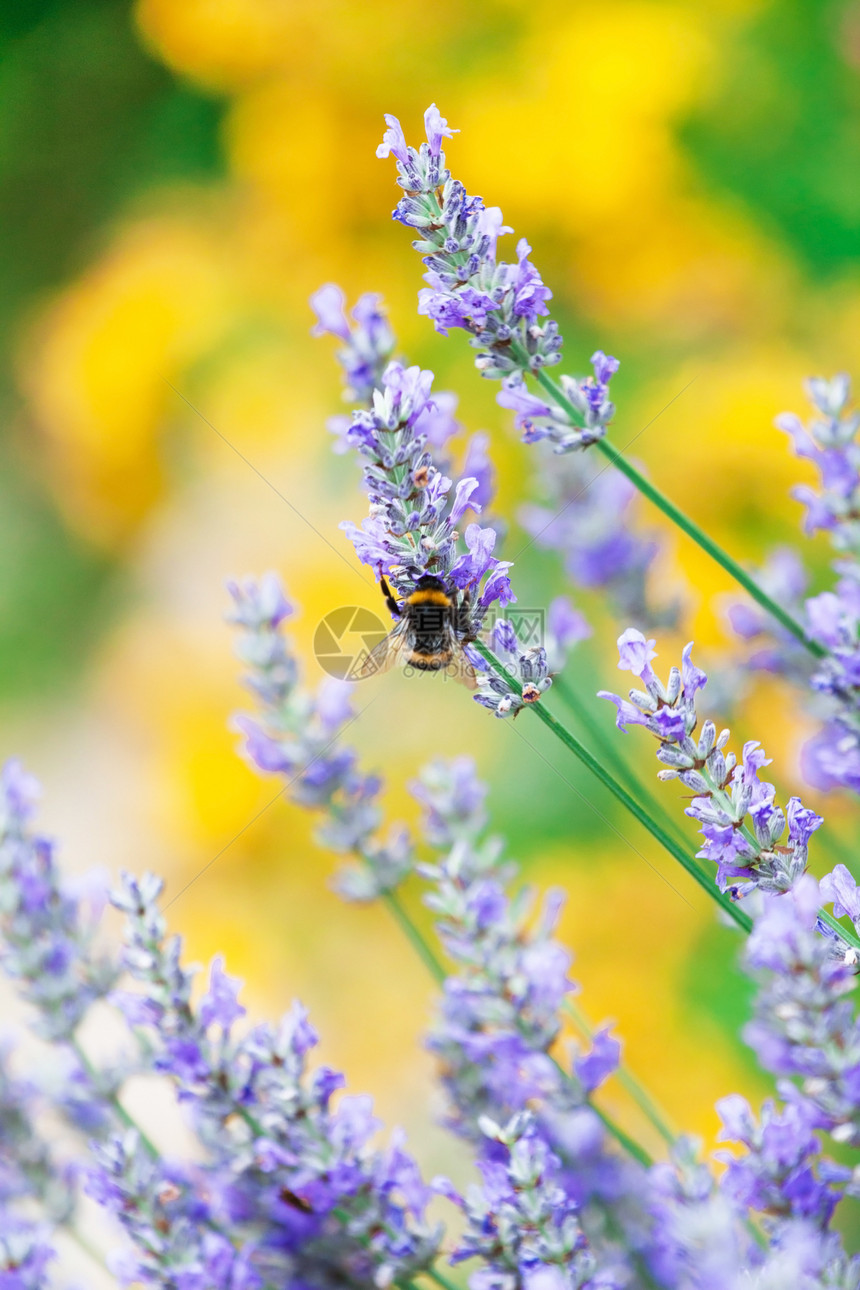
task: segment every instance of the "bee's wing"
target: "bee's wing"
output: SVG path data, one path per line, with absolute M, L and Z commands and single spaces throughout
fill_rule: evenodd
M 404 623 L 401 619 L 394 627 L 391 632 L 372 649 L 365 659 L 352 669 L 348 679 L 358 681 L 385 672 L 398 660 L 404 644 Z

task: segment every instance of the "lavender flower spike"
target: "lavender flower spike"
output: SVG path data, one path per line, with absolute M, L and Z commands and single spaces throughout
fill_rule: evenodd
M 615 468 L 597 470 L 585 456 L 543 457 L 539 473 L 542 504 L 528 503 L 519 509 L 520 523 L 540 546 L 557 552 L 563 560 L 565 572 L 574 584 L 585 589 L 599 589 L 605 592 L 617 617 L 649 626 L 675 626 L 680 608 L 677 598 L 661 606 L 652 604 L 648 574 L 661 548 L 653 533 L 638 531 L 631 513 L 637 493 L 632 483 Z
M 132 1004 L 131 1015 L 153 1032 L 159 1067 L 175 1078 L 182 1100 L 192 1104 L 197 1130 L 210 1158 L 203 1191 L 216 1218 L 222 1215 L 234 1238 L 229 1245 L 205 1240 L 198 1262 L 203 1262 L 210 1246 L 227 1274 L 220 1280 L 177 1282 L 177 1290 L 245 1290 L 260 1285 L 263 1274 L 269 1285 L 335 1286 L 346 1281 L 383 1287 L 427 1267 L 434 1259 L 442 1232 L 424 1219 L 430 1192 L 398 1134 L 384 1153 L 371 1146 L 378 1127 L 369 1098 L 344 1096 L 334 1108 L 330 1098 L 345 1083 L 341 1075 L 324 1066 L 309 1070 L 309 1055 L 318 1041 L 303 1008 L 296 1003 L 277 1027 L 263 1024 L 239 1034 L 236 1025 L 245 1011 L 238 1002 L 239 983 L 226 976 L 220 959 L 213 962 L 208 989 L 196 1008 L 190 1002 L 191 973 L 181 965 L 179 940 L 166 937 L 166 923 L 158 905 L 159 881 L 127 877 L 114 902 L 126 913 L 126 963 L 135 981 L 144 988 L 144 1012 Z M 128 1179 L 146 1196 L 160 1196 L 149 1164 L 139 1156 L 135 1141 L 123 1139 L 112 1146 L 106 1172 L 119 1184 Z M 173 1190 L 185 1196 L 190 1190 L 181 1184 Z
M 258 701 L 259 715 L 239 714 L 234 721 L 244 738 L 243 751 L 258 771 L 285 776 L 292 799 L 323 814 L 319 840 L 338 853 L 353 853 L 361 863 L 343 872 L 339 880 L 340 891 L 356 900 L 370 900 L 400 884 L 412 867 L 412 847 L 407 833 L 394 829 L 385 841 L 377 837 L 382 816 L 376 801 L 382 786 L 380 778 L 357 769 L 355 753 L 342 743 L 342 734 L 353 718 L 349 684 L 327 677 L 314 695 L 301 685 L 295 656 L 281 626 L 292 610 L 276 575 L 267 574 L 258 582 L 252 579 L 227 584 L 234 604 L 230 619 L 239 629 L 237 652 L 247 669 L 244 680 Z
M 536 918 L 532 915 L 530 891 L 510 891 L 516 868 L 507 857 L 501 840 L 486 833 L 485 791 L 468 757 L 427 765 L 411 790 L 425 809 L 422 833 L 439 855 L 418 870 L 431 884 L 424 901 L 436 916 L 437 933 L 456 968 L 445 982 L 439 1018 L 431 1033 L 428 1046 L 439 1057 L 450 1102 L 449 1125 L 477 1148 L 486 1189 L 465 1202 L 467 1213 L 479 1227 L 489 1215 L 510 1242 L 523 1241 L 506 1253 L 533 1252 L 527 1232 L 508 1230 L 514 1214 L 505 1206 L 504 1219 L 494 1205 L 496 1181 L 507 1195 L 510 1178 L 500 1166 L 503 1159 L 495 1126 L 514 1121 L 526 1142 L 510 1154 L 544 1162 L 544 1182 L 560 1192 L 559 1221 L 580 1217 L 583 1229 L 595 1232 L 591 1249 L 600 1271 L 594 1286 L 631 1285 L 628 1255 L 608 1233 L 628 1228 L 640 1240 L 644 1222 L 641 1168 L 617 1153 L 588 1097 L 616 1067 L 620 1047 L 603 1028 L 590 1051 L 576 1057 L 570 1070 L 549 1055 L 560 1031 L 563 1001 L 576 988 L 567 975 L 571 957 L 553 935 L 562 902 L 561 892 L 548 892 Z M 474 1274 L 471 1285 L 484 1286 L 484 1270 Z M 492 1250 L 488 1247 L 489 1266 L 498 1273 Z M 547 1267 L 543 1278 L 551 1283 L 554 1273 Z
M 769 897 L 746 946 L 746 970 L 759 982 L 754 1018 L 743 1034 L 764 1068 L 782 1077 L 779 1088 L 784 1099 L 805 1108 L 808 1122 L 816 1129 L 825 1129 L 837 1141 L 860 1146 L 860 1025 L 849 997 L 856 984 L 857 956 L 853 949 L 844 954 L 833 933 L 820 935 L 819 904 L 834 893 L 806 874 L 790 894 L 779 900 Z M 833 910 L 837 915 L 845 909 L 836 903 Z
M 538 1132 L 529 1113 L 520 1113 L 502 1128 L 487 1117 L 480 1122 L 484 1135 L 494 1144 L 498 1156 L 479 1165 L 484 1185 L 470 1188 L 464 1200 L 445 1180 L 438 1180 L 436 1187 L 461 1206 L 467 1220 L 467 1229 L 451 1259 L 454 1263 L 480 1256 L 484 1266 L 470 1283 L 474 1290 L 490 1286 L 505 1290 L 521 1286 L 526 1290 L 574 1290 L 599 1284 L 610 1290 L 611 1283 L 603 1279 L 592 1281 L 596 1263 L 577 1217 L 577 1209 L 558 1182 L 562 1167 Z
M 618 639 L 619 667 L 638 676 L 646 689 L 629 691 L 629 701 L 604 690 L 598 695 L 616 704 L 618 729 L 625 731 L 629 725 L 642 725 L 660 741 L 657 756 L 665 768 L 658 773 L 662 780 L 677 778 L 696 795 L 685 813 L 700 823 L 704 844 L 698 855 L 717 864 L 717 884 L 737 899 L 757 888 L 768 893 L 790 891 L 806 869 L 808 842 L 823 820 L 793 796 L 784 810 L 775 804 L 775 787 L 759 778 L 759 771 L 769 763 L 756 740 L 745 743 L 740 764 L 734 754 L 723 752 L 731 734 L 727 728 L 718 734 L 713 721 L 706 720 L 697 741 L 693 736 L 697 726 L 696 696 L 708 677 L 691 660 L 692 641 L 684 648 L 681 669 L 673 667 L 665 686 L 651 668 L 655 643 L 631 627 Z M 787 826 L 788 838 L 782 842 Z
M 92 1003 L 108 994 L 115 981 L 116 966 L 96 952 L 94 937 L 103 902 L 98 896 L 89 902 L 61 880 L 52 841 L 31 831 L 30 825 L 39 785 L 12 759 L 0 771 L 0 932 L 6 945 L 1 964 L 6 974 L 15 980 L 19 993 L 37 1012 L 39 1033 L 50 1039 L 69 1041 Z
M 592 356 L 593 375 L 584 380 L 562 377 L 564 392 L 577 415 L 577 422 L 556 403 L 548 403 L 526 391 L 523 376 L 559 362 L 562 341 L 555 322 L 547 317 L 551 292 L 529 258 L 532 249 L 524 238 L 517 243 L 515 265 L 497 259 L 497 238 L 513 231 L 503 225 L 500 208 L 486 207 L 480 197 L 468 196 L 462 183 L 450 176 L 441 147 L 442 138 L 452 135 L 433 104 L 424 117 L 428 142 L 417 149 L 407 145 L 399 120 L 386 115 L 387 130 L 377 156 L 397 158 L 398 183 L 405 191 L 392 216 L 418 233 L 412 246 L 422 254 L 427 285 L 419 294 L 419 312 L 430 317 L 437 331 L 446 336 L 451 328 L 465 329 L 478 353 L 476 365 L 485 377 L 503 379 L 504 385 L 497 399 L 501 406 L 515 410 L 526 442 L 549 437 L 559 453 L 585 447 L 603 436 L 615 410 L 609 396 L 609 382 L 619 363 L 599 350 Z
M 850 411 L 851 385 L 849 376 L 842 372 L 830 381 L 815 377 L 806 382 L 806 389 L 816 413 L 806 427 L 795 413 L 784 413 L 777 417 L 776 424 L 791 437 L 797 455 L 813 462 L 821 475 L 821 488 L 818 493 L 807 485 L 798 485 L 791 494 L 806 506 L 805 528 L 809 535 L 822 528 L 828 531 L 837 550 L 860 554 L 860 444 L 856 441 L 860 425 L 860 410 Z
M 469 615 L 464 634 L 474 633 L 489 605 L 498 599 L 503 606 L 515 600 L 506 571 L 511 566 L 492 555 L 496 539 L 495 530 L 470 523 L 466 529 L 464 553 L 459 545 L 459 527 L 467 513 L 481 510 L 476 498 L 481 486 L 477 477 L 464 477 L 456 485 L 437 468 L 428 447 L 428 431 L 438 413 L 431 394 L 433 373 L 391 362 L 383 375 L 382 386 L 374 391 L 371 409 L 356 411 L 345 440 L 361 454 L 371 513 L 359 528 L 350 522 L 342 523 L 362 563 L 387 572 L 399 596 L 409 595 L 423 575 L 440 579 L 457 599 L 468 592 Z

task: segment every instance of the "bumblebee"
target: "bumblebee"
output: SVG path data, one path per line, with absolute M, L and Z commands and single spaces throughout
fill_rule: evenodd
M 475 672 L 462 653 L 463 645 L 469 641 L 470 599 L 468 592 L 456 601 L 439 578 L 426 574 L 419 579 L 411 593 L 399 604 L 392 594 L 384 575 L 380 574 L 380 586 L 388 608 L 396 621 L 392 631 L 371 652 L 356 673 L 356 679 L 362 679 L 389 668 L 397 660 L 407 667 L 429 672 L 446 671 L 473 690 L 476 685 Z

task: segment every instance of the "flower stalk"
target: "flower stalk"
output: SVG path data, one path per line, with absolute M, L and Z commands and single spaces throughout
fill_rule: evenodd
M 747 933 L 752 930 L 752 920 L 747 914 L 714 886 L 712 881 L 695 862 L 631 795 L 621 784 L 557 718 L 552 715 L 539 701 L 530 705 L 538 717 L 555 735 L 625 807 L 709 895 L 731 919 Z M 488 647 L 479 640 L 474 642 L 473 647 L 496 673 L 517 693 L 522 697 L 522 686 L 503 666 Z
M 826 657 L 827 651 L 823 646 L 808 635 L 800 623 L 762 589 L 742 566 L 658 488 L 605 437 L 595 440 L 597 448 L 638 490 L 731 576 L 758 604 L 796 638 L 810 654 L 817 658 Z M 560 385 L 543 369 L 534 372 L 537 381 L 568 415 L 575 415 L 577 410 Z

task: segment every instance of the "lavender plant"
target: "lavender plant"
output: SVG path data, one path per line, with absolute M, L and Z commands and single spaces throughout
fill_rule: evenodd
M 772 892 L 788 891 L 806 870 L 809 839 L 824 821 L 793 796 L 784 811 L 775 804 L 775 787 L 759 778 L 759 772 L 769 763 L 756 740 L 745 743 L 740 764 L 733 753 L 723 754 L 731 734 L 727 728 L 718 733 L 712 720 L 704 721 L 698 740 L 692 738 L 697 726 L 696 695 L 707 683 L 707 675 L 692 663 L 692 642 L 684 649 L 681 668 L 673 667 L 664 686 L 651 668 L 654 640 L 647 641 L 640 631 L 630 628 L 619 637 L 619 669 L 631 671 L 646 686 L 644 691 L 630 690 L 629 701 L 607 691 L 599 694 L 616 705 L 618 728 L 625 732 L 630 724 L 643 726 L 660 741 L 657 756 L 664 768 L 658 773 L 661 780 L 677 779 L 696 794 L 685 813 L 700 823 L 704 845 L 698 856 L 717 864 L 716 881 L 738 899 L 756 888 Z M 788 823 L 788 845 L 780 845 Z
M 860 1033 L 852 997 L 860 956 L 860 891 L 842 864 L 819 882 L 806 872 L 810 842 L 823 820 L 793 796 L 783 809 L 760 773 L 768 763 L 757 742 L 746 743 L 739 762 L 711 720 L 699 725 L 696 700 L 707 679 L 686 650 L 664 685 L 653 672 L 654 642 L 632 627 L 619 638 L 620 664 L 645 686 L 613 701 L 619 728 L 641 724 L 659 740 L 660 775 L 689 789 L 703 844 L 696 861 L 545 707 L 553 675 L 588 626 L 565 600 L 554 602 L 548 641 L 523 650 L 511 622 L 488 614 L 513 602 L 508 563 L 494 555 L 501 525 L 462 524 L 489 502 L 491 468 L 484 439 L 471 440 L 459 473 L 450 466 L 455 400 L 432 392 L 432 374 L 393 359 L 395 339 L 377 296 L 363 296 L 347 321 L 342 293 L 328 285 L 314 296 L 319 331 L 338 337 L 348 397 L 362 406 L 337 427 L 339 447 L 358 451 L 371 514 L 346 529 L 361 560 L 393 583 L 392 613 L 399 618 L 418 586 L 441 596 L 457 640 L 477 674 L 475 699 L 500 717 L 531 709 L 749 934 L 741 956 L 757 992 L 744 1037 L 776 1087 L 758 1111 L 733 1092 L 716 1106 L 732 1153 L 709 1161 L 690 1135 L 677 1135 L 622 1063 L 622 1045 L 607 1022 L 571 1046 L 567 1023 L 583 1028 L 569 973 L 573 957 L 557 937 L 561 892 L 536 900 L 490 827 L 485 792 L 469 756 L 428 763 L 411 786 L 424 815 L 416 835 L 385 820 L 381 782 L 343 741 L 354 714 L 350 686 L 332 680 L 309 692 L 283 626 L 293 611 L 275 574 L 230 585 L 239 656 L 258 711 L 236 718 L 245 754 L 261 772 L 280 776 L 293 801 L 320 817 L 319 842 L 352 861 L 336 882 L 346 899 L 384 902 L 440 987 L 425 1043 L 436 1059 L 445 1108 L 440 1132 L 453 1132 L 469 1154 L 472 1183 L 426 1178 L 397 1129 L 383 1142 L 370 1098 L 346 1094 L 344 1076 L 315 1060 L 318 1037 L 298 1002 L 275 1024 L 250 1022 L 221 955 L 199 988 L 160 906 L 162 880 L 123 874 L 110 899 L 124 920 L 121 951 L 101 925 L 106 891 L 64 881 L 54 844 L 34 830 L 35 782 L 13 761 L 0 772 L 0 965 L 15 986 L 61 1078 L 21 1072 L 14 1050 L 0 1053 L 0 1288 L 26 1290 L 62 1284 L 57 1232 L 76 1239 L 82 1190 L 104 1210 L 115 1257 L 90 1250 L 121 1282 L 183 1290 L 417 1290 L 428 1284 L 455 1290 L 445 1266 L 467 1264 L 469 1290 L 860 1290 L 860 1257 L 846 1252 L 837 1225 L 844 1201 L 860 1196 L 859 1170 L 826 1152 L 860 1146 Z M 616 361 L 595 353 L 593 377 L 554 385 L 545 371 L 560 360 L 560 335 L 548 315 L 549 294 L 521 241 L 515 265 L 496 259 L 503 218 L 449 176 L 440 144 L 454 133 L 431 106 L 425 145 L 410 149 L 393 117 L 379 154 L 395 153 L 403 190 L 396 217 L 417 231 L 428 272 L 421 305 L 440 331 L 463 328 L 530 439 L 546 438 L 560 454 L 605 444 Z M 845 381 L 811 390 L 824 420 L 800 446 L 824 465 L 825 494 L 811 501 L 810 522 L 833 529 L 840 551 L 855 553 L 857 463 Z M 854 589 L 807 601 L 809 635 L 785 612 L 780 623 L 820 659 L 813 683 L 838 706 L 834 721 L 853 729 Z M 125 1104 L 130 1076 L 165 1081 L 185 1115 L 196 1147 L 186 1160 L 147 1133 Z M 660 1160 L 602 1107 L 604 1085 L 622 1076 L 666 1148 Z M 110 1058 L 91 1057 L 80 1035 L 94 1009 L 114 1009 L 124 1037 Z M 405 882 L 421 883 L 437 943 L 431 943 L 401 899 Z M 639 591 L 648 556 L 626 547 Z M 549 396 L 544 403 L 526 389 L 525 376 L 536 376 Z M 639 472 L 612 449 L 607 454 L 634 483 Z M 768 594 L 752 584 L 761 607 L 774 613 Z M 64 1122 L 62 1144 L 44 1126 Z M 839 572 L 860 586 L 853 563 Z M 697 860 L 716 864 L 715 882 Z
M 560 454 L 595 447 L 644 495 L 724 569 L 769 614 L 817 658 L 825 653 L 818 642 L 691 518 L 672 502 L 605 436 L 615 410 L 608 388 L 619 362 L 599 349 L 591 356 L 593 375 L 578 380 L 565 375 L 557 383 L 546 370 L 560 361 L 561 339 L 556 322 L 547 318 L 551 293 L 528 258 L 532 250 L 524 238 L 517 244 L 517 266 L 497 261 L 497 239 L 508 230 L 499 207 L 486 208 L 481 198 L 468 196 L 462 183 L 449 173 L 441 142 L 454 134 L 433 103 L 425 114 L 426 142 L 415 148 L 407 144 L 399 120 L 386 114 L 387 129 L 376 156 L 397 158 L 398 184 L 405 192 L 392 217 L 419 233 L 412 246 L 423 255 L 428 286 L 419 292 L 419 312 L 427 314 L 444 336 L 452 326 L 466 331 L 478 353 L 475 364 L 484 376 L 504 382 L 496 401 L 514 410 L 527 442 L 550 439 Z M 540 397 L 527 390 L 525 376 L 533 376 L 544 392 Z
M 807 633 L 821 646 L 822 657 L 812 668 L 803 666 L 783 640 L 777 639 L 765 653 L 765 661 L 795 681 L 812 688 L 812 710 L 822 723 L 819 731 L 806 745 L 803 758 L 805 775 L 815 786 L 826 790 L 841 786 L 857 793 L 860 788 L 860 661 L 857 642 L 860 619 L 860 547 L 857 500 L 860 489 L 860 448 L 857 443 L 860 413 L 851 410 L 851 380 L 843 372 L 829 381 L 817 377 L 806 382 L 806 389 L 813 406 L 813 416 L 806 426 L 795 413 L 785 413 L 777 418 L 777 425 L 790 436 L 797 456 L 813 463 L 820 475 L 820 489 L 798 484 L 792 495 L 805 506 L 804 529 L 808 535 L 826 531 L 837 553 L 832 569 L 837 576 L 833 589 L 802 600 L 804 583 L 798 576 L 793 589 Z

